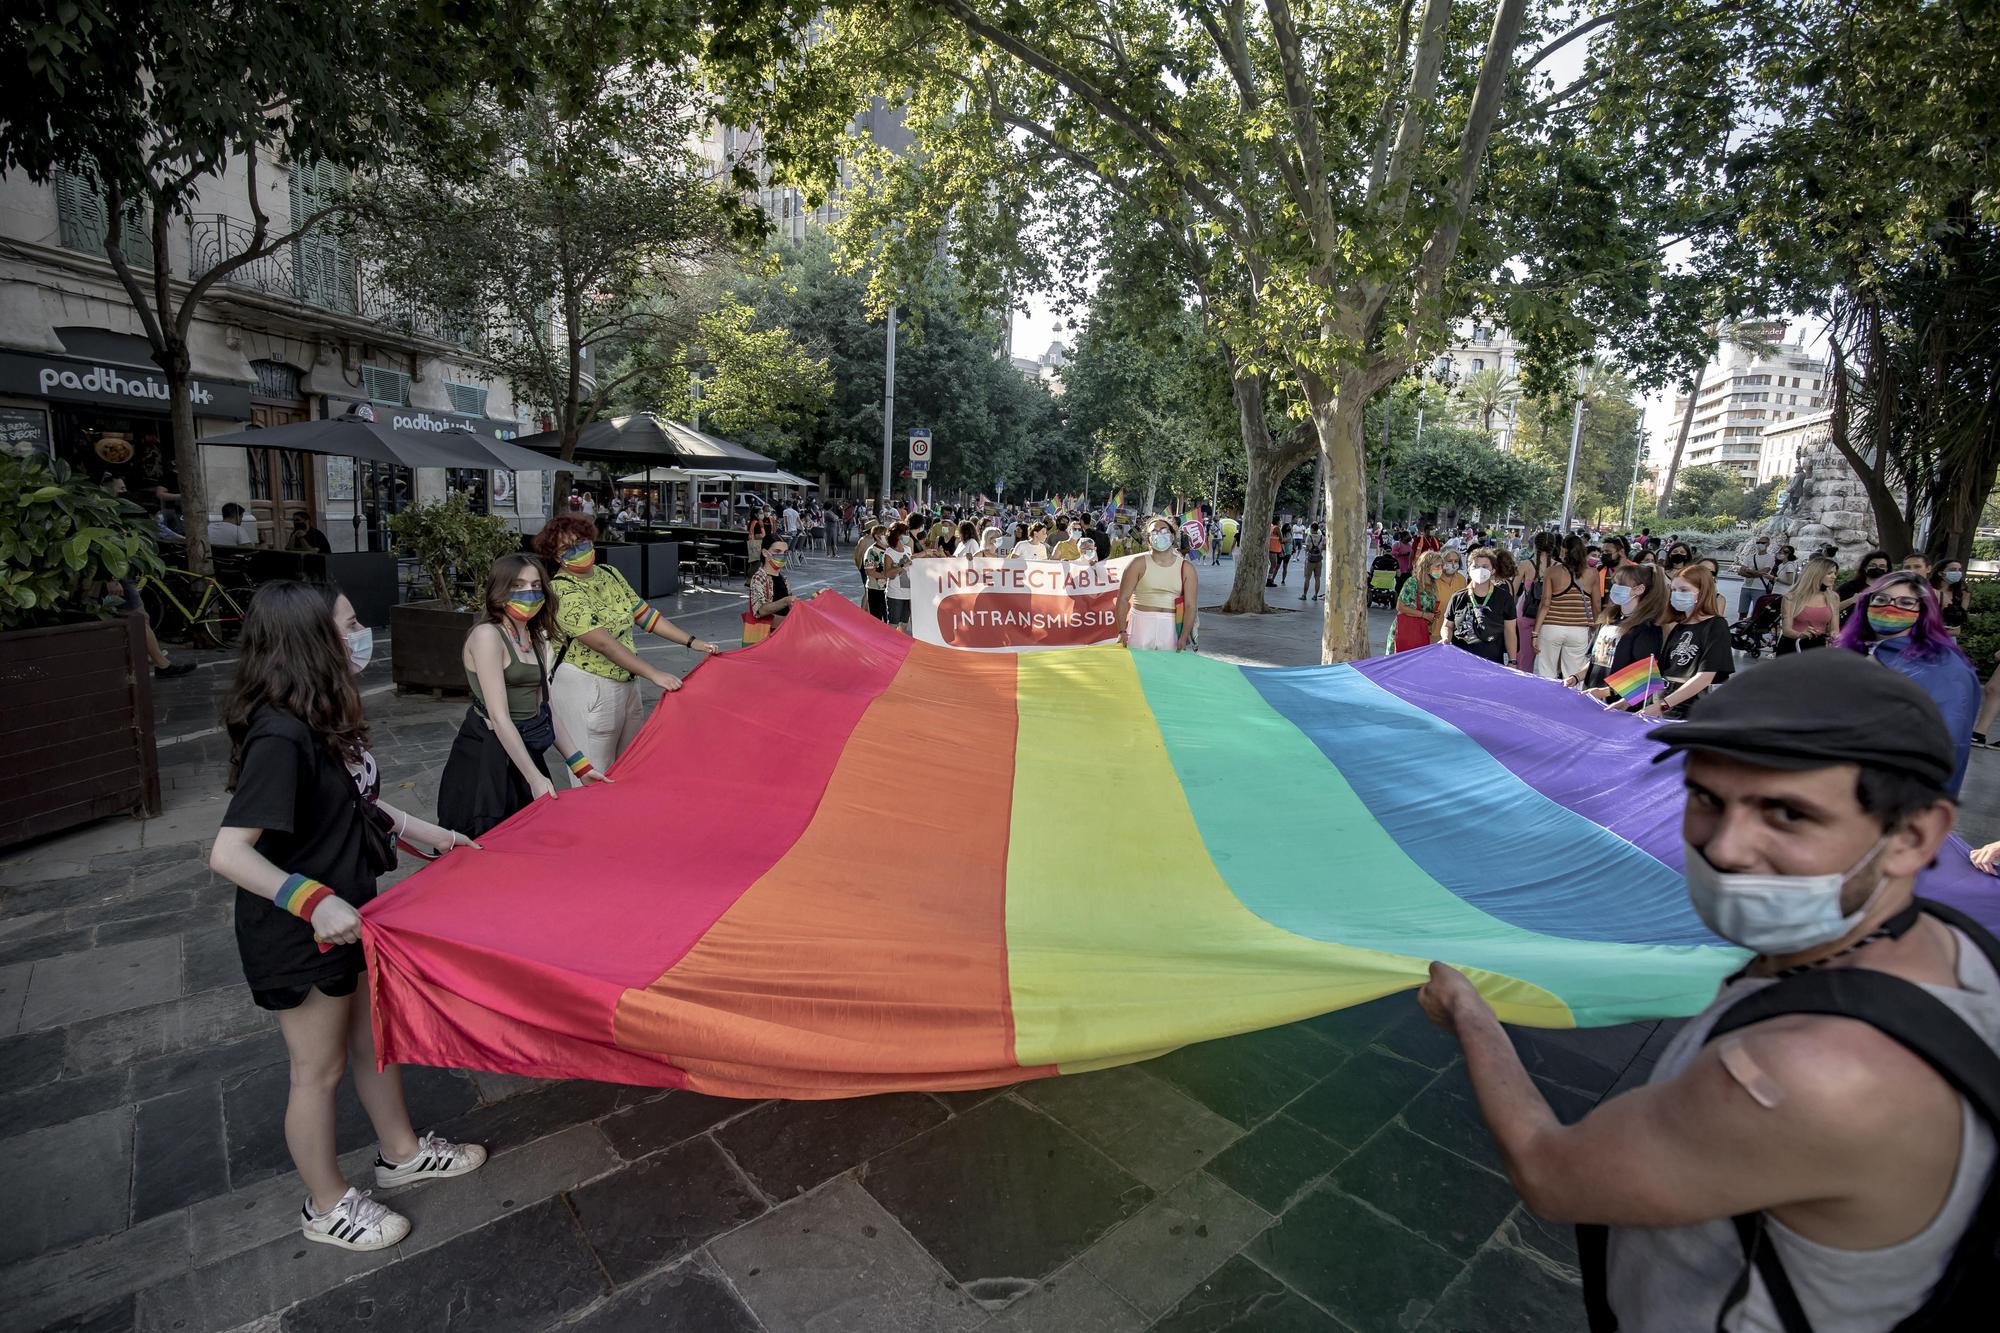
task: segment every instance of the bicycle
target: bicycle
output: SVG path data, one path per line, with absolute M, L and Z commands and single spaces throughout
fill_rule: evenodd
M 185 640 L 204 648 L 221 648 L 236 642 L 244 617 L 243 605 L 215 577 L 168 567 L 159 578 L 149 575 L 140 579 L 140 594 L 158 637 L 176 642 Z M 170 583 L 181 586 L 177 596 Z

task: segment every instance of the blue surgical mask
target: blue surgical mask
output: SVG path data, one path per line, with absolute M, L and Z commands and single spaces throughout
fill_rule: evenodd
M 1675 611 L 1684 614 L 1691 613 L 1696 607 L 1698 603 L 1698 595 L 1695 591 L 1675 590 L 1670 593 L 1670 604 Z
M 1887 842 L 1887 833 L 1847 872 L 1805 876 L 1764 875 L 1718 871 L 1694 845 L 1684 842 L 1686 884 L 1695 913 L 1714 934 L 1764 956 L 1783 956 L 1803 952 L 1838 940 L 1858 926 L 1876 902 L 1886 880 L 1878 883 L 1866 902 L 1853 912 L 1842 914 L 1840 903 L 1845 887 L 1871 863 Z
M 1633 590 L 1629 585 L 1621 584 L 1614 584 L 1610 591 L 1610 596 L 1613 603 L 1622 607 L 1630 604 L 1633 597 Z
M 1962 581 L 1963 577 L 1963 571 L 1959 570 L 1947 570 L 1944 575 L 1945 582 L 1956 584 Z
M 1149 535 L 1150 544 L 1155 551 L 1164 552 L 1168 551 L 1174 544 L 1174 536 L 1164 531 L 1155 531 Z
M 365 627 L 348 633 L 345 637 L 349 653 L 351 669 L 356 674 L 363 672 L 372 660 L 373 646 L 372 628 Z

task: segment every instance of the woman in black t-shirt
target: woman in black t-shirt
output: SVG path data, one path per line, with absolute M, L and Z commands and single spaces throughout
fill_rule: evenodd
M 1955 640 L 1960 637 L 1969 618 L 1970 602 L 1965 576 L 1965 564 L 1961 561 L 1949 558 L 1930 574 L 1930 581 L 1939 603 L 1941 617 L 1947 634 Z
M 1713 613 L 1716 586 L 1704 565 L 1690 563 L 1677 571 L 1670 586 L 1669 609 L 1660 666 L 1668 688 L 1648 702 L 1642 711 L 1649 716 L 1682 717 L 1688 705 L 1713 685 L 1722 683 L 1733 673 L 1734 657 L 1726 619 Z
M 306 1239 L 358 1250 L 384 1249 L 408 1235 L 409 1221 L 345 1183 L 336 1160 L 335 1089 L 347 1071 L 378 1135 L 375 1181 L 383 1189 L 478 1169 L 485 1149 L 414 1132 L 405 1106 L 398 1067 L 377 1068 L 357 909 L 375 897 L 375 878 L 395 865 L 391 836 L 446 852 L 471 840 L 379 802 L 379 775 L 366 745 L 368 729 L 353 679 L 372 641 L 345 597 L 330 587 L 280 581 L 259 589 L 244 620 L 236 677 L 223 709 L 232 748 L 229 805 L 211 853 L 210 867 L 239 887 L 235 907 L 238 947 L 254 1003 L 276 1012 L 292 1064 L 285 1119 L 286 1144 L 309 1192 L 301 1220 Z

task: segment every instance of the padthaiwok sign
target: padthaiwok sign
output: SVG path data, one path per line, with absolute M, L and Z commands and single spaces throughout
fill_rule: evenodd
M 169 388 L 166 376 L 156 368 L 66 357 L 0 352 L 0 393 L 87 404 L 164 415 L 169 411 Z M 189 382 L 196 416 L 245 421 L 250 417 L 250 385 L 198 379 Z
M 928 558 L 913 561 L 910 568 L 912 633 L 920 641 L 975 651 L 1015 651 L 1108 643 L 1116 639 L 1116 596 L 1125 569 L 1137 555 L 1097 563 L 987 559 Z

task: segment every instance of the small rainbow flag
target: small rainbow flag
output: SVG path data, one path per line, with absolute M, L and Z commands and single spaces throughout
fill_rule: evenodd
M 1110 502 L 1110 508 L 1114 514 L 1122 510 L 1124 503 L 1125 494 L 1124 489 L 1120 488 L 1113 495 Z
M 1627 702 L 1641 701 L 1665 690 L 1665 682 L 1658 672 L 1655 656 L 1649 655 L 1605 676 L 1605 684 L 1621 699 Z

